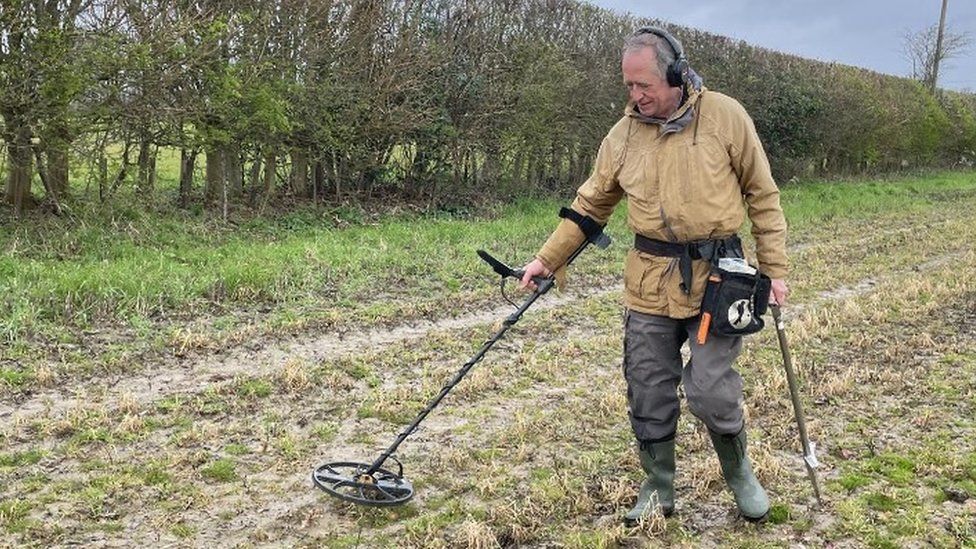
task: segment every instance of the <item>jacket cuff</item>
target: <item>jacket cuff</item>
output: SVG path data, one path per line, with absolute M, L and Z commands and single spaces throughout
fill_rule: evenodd
M 772 279 L 785 279 L 789 272 L 788 268 L 786 266 L 778 265 L 776 266 L 764 265 L 760 264 L 760 271 L 762 272 Z
M 584 241 L 584 236 L 576 224 L 571 221 L 563 219 L 536 255 L 536 258 L 540 260 L 547 269 L 554 271 L 562 267 L 572 253 Z

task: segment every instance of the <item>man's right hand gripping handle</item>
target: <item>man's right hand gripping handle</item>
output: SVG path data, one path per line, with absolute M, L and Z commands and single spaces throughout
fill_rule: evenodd
M 552 272 L 538 259 L 535 259 L 524 267 L 524 274 L 520 282 L 519 287 L 522 289 L 528 289 L 533 291 L 536 289 L 536 285 L 532 280 L 533 277 L 538 277 L 545 278 L 551 276 Z

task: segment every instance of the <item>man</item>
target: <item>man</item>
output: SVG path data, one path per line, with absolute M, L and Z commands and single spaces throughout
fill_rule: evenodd
M 731 97 L 702 88 L 701 79 L 688 67 L 680 43 L 660 28 L 644 27 L 624 41 L 621 70 L 630 101 L 623 117 L 603 139 L 592 174 L 579 189 L 571 209 L 604 224 L 625 193 L 628 198 L 628 225 L 635 233 L 635 247 L 629 251 L 625 264 L 625 314 L 624 364 L 630 421 L 639 446 L 640 462 L 647 476 L 640 489 L 636 505 L 624 517 L 632 525 L 652 511 L 656 502 L 665 517 L 674 512 L 675 435 L 679 412 L 677 385 L 683 383 L 690 410 L 705 423 L 741 515 L 752 522 L 765 519 L 769 509 L 768 497 L 754 474 L 748 457 L 742 407 L 742 379 L 731 366 L 741 349 L 741 337 L 707 336 L 703 345 L 697 342 L 700 307 L 711 264 L 698 251 L 720 249 L 741 255 L 741 246 L 735 235 L 749 212 L 760 270 L 772 278 L 771 301 L 783 305 L 786 298 L 786 225 L 779 201 L 779 193 L 753 123 L 743 107 Z M 525 271 L 522 286 L 531 285 L 532 276 L 547 276 L 560 269 L 585 236 L 571 220 L 563 220 Z M 688 340 L 691 359 L 682 368 L 680 348 Z

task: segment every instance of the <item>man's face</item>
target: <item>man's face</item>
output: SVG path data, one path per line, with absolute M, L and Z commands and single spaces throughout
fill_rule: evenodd
M 628 88 L 630 100 L 636 104 L 643 115 L 661 118 L 667 118 L 676 110 L 679 105 L 681 94 L 680 89 L 670 87 L 663 76 L 657 73 L 656 64 L 656 54 L 652 48 L 648 47 L 624 53 L 622 59 L 622 70 L 624 85 Z

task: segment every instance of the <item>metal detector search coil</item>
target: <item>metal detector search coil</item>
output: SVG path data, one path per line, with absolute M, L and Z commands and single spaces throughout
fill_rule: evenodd
M 313 483 L 330 495 L 345 501 L 359 505 L 384 507 L 404 504 L 414 496 L 414 487 L 403 475 L 403 468 L 393 455 L 398 447 L 419 425 L 440 402 L 483 357 L 494 344 L 501 339 L 510 327 L 516 324 L 526 310 L 540 297 L 549 291 L 555 284 L 554 276 L 532 278 L 537 287 L 515 311 L 504 320 L 502 326 L 441 390 L 413 422 L 400 433 L 395 441 L 371 464 L 341 461 L 328 463 L 315 469 L 312 474 Z M 602 226 L 596 223 L 593 219 L 564 208 L 559 217 L 569 218 L 578 225 L 586 238 L 569 257 L 564 265 L 568 265 L 591 243 L 605 249 L 611 240 L 602 232 Z M 502 292 L 504 297 L 504 285 L 507 278 L 519 280 L 525 275 L 524 271 L 511 268 L 482 250 L 477 253 L 502 279 Z M 382 467 L 387 459 L 393 459 L 398 465 L 398 473 Z
M 402 476 L 402 465 L 398 474 L 383 468 L 372 469 L 370 464 L 347 462 L 333 462 L 318 467 L 312 474 L 313 481 L 317 486 L 331 495 L 340 499 L 361 505 L 382 507 L 400 505 L 410 500 L 414 494 L 413 486 Z

